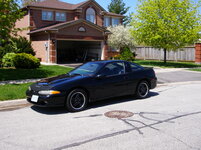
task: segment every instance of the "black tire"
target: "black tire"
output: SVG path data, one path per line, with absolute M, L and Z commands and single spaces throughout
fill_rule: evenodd
M 68 94 L 66 102 L 66 107 L 68 111 L 72 112 L 76 112 L 84 110 L 87 106 L 88 101 L 88 97 L 86 92 L 84 90 L 80 89 L 75 89 L 73 90 Z
M 136 90 L 136 94 L 137 98 L 141 99 L 146 98 L 149 93 L 149 85 L 147 81 L 141 81 L 138 85 Z

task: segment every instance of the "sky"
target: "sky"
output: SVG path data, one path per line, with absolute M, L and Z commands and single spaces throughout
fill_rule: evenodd
M 125 6 L 130 7 L 128 14 L 134 12 L 137 5 L 137 0 L 123 0 L 123 2 L 127 5 Z M 96 0 L 96 2 L 100 4 L 104 9 L 108 10 L 107 7 L 110 3 L 112 1 L 110 0 Z M 68 3 L 76 4 L 84 1 L 86 0 L 60 0 Z

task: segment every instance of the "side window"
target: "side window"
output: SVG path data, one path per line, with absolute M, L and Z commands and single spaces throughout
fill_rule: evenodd
M 112 26 L 116 26 L 120 24 L 120 19 L 118 18 L 112 18 Z
M 64 12 L 56 12 L 56 21 L 66 21 L 66 13 Z
M 53 20 L 53 12 L 51 11 L 42 11 L 42 20 L 54 21 Z
M 133 63 L 129 63 L 132 71 L 136 71 L 141 70 L 144 68 L 138 65 Z
M 108 17 L 104 17 L 104 26 L 106 27 L 110 26 L 110 18 Z
M 116 63 L 110 63 L 106 65 L 103 69 L 101 73 L 103 75 L 109 76 L 116 75 L 124 74 L 125 72 L 125 68 L 124 63 L 118 62 L 114 62 Z

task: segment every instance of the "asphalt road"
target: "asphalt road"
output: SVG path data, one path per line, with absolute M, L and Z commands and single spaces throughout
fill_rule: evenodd
M 91 104 L 87 110 L 77 113 L 69 113 L 64 109 L 60 108 L 44 109 L 46 108 L 28 107 L 11 111 L 0 111 L 0 149 L 5 150 L 9 149 L 18 150 L 30 150 L 35 149 L 39 150 L 52 149 L 90 150 L 140 150 L 188 150 L 190 149 L 201 150 L 201 96 L 201 82 L 196 83 L 180 84 L 174 84 L 166 86 L 160 86 L 152 91 L 149 98 L 142 100 L 138 100 L 132 97 L 119 98 Z M 109 118 L 104 115 L 107 111 L 119 110 L 132 112 L 135 114 L 131 117 L 121 119 Z
M 171 83 L 180 82 L 197 81 L 201 81 L 201 72 L 190 71 L 181 69 L 155 69 L 158 80 L 158 83 Z

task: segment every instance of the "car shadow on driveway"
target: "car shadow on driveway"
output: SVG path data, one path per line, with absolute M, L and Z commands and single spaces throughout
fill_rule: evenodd
M 33 106 L 35 105 L 31 106 L 31 109 L 39 113 L 49 115 L 50 115 L 65 114 L 69 112 L 63 107 L 43 107 Z
M 103 100 L 95 102 L 90 103 L 87 109 L 93 109 L 91 108 L 95 109 L 93 108 L 103 107 L 109 105 L 111 105 L 121 103 L 132 101 L 146 100 L 151 97 L 157 96 L 160 94 L 156 92 L 150 92 L 148 96 L 146 97 L 148 98 L 143 99 L 139 99 L 137 98 L 133 95 L 129 96 L 125 96 L 113 98 Z
M 121 103 L 132 101 L 141 100 L 146 100 L 151 97 L 157 96 L 160 94 L 156 92 L 150 92 L 147 98 L 143 99 L 138 99 L 134 96 L 126 96 L 114 98 L 107 99 L 95 102 L 89 103 L 88 108 L 87 106 L 86 110 L 93 109 L 106 106 L 108 105 L 112 105 L 116 104 Z M 48 107 L 50 108 L 43 107 L 33 106 L 35 105 L 31 106 L 31 109 L 39 113 L 49 115 L 56 115 L 69 113 L 71 112 L 69 112 L 64 108 L 66 107 Z

